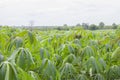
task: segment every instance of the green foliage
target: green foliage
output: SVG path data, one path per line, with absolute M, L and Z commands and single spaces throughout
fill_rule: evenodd
M 77 79 L 78 80 L 88 80 L 88 78 L 84 75 L 80 74 Z
M 32 56 L 28 49 L 20 48 L 16 50 L 15 50 L 8 60 L 14 63 L 15 64 L 16 64 L 20 67 L 26 71 L 27 70 L 31 67 L 34 63 Z M 24 64 L 24 65 L 23 66 L 23 64 Z
M 107 79 L 107 80 L 120 79 L 120 67 L 116 65 L 112 65 L 114 66 L 111 66 L 109 70 L 108 70 L 106 75 Z
M 112 56 L 112 60 L 115 61 L 119 61 L 120 59 L 120 47 L 119 47 L 113 52 Z
M 19 37 L 17 37 L 13 39 L 10 43 L 9 45 L 8 43 L 8 50 L 11 50 L 14 46 L 15 48 L 16 49 L 23 46 L 23 39 Z
M 95 54 L 93 50 L 90 46 L 86 46 L 83 50 L 81 56 L 82 56 L 84 57 L 82 58 L 87 57 L 95 56 Z
M 91 24 L 89 27 L 90 30 L 95 30 L 99 28 L 95 25 L 95 24 Z
M 7 61 L 5 61 L 1 63 L 0 66 L 0 79 L 3 80 L 18 80 L 18 79 L 17 73 L 15 65 Z
M 55 30 L 42 31 L 37 29 L 33 29 L 32 31 L 27 30 L 29 29 L 15 28 L 5 27 L 1 27 L 0 30 L 0 80 L 109 80 L 120 79 L 120 31 L 119 29 L 115 30 L 99 30 L 95 31 L 85 30 L 81 29 L 81 27 L 74 28 L 70 31 L 69 27 L 65 27 L 66 30 Z M 86 29 L 87 29 L 91 27 L 87 24 L 85 23 L 81 25 Z M 92 25 L 94 29 L 98 28 L 98 26 L 94 25 Z M 103 27 L 103 23 L 101 23 L 100 26 Z
M 42 62 L 42 63 L 39 69 L 39 75 L 41 75 L 42 79 L 47 80 L 47 79 L 54 80 L 59 79 L 58 72 L 57 74 L 56 68 L 53 63 L 49 60 L 48 59 L 44 59 Z
M 4 60 L 4 56 L 0 54 L 0 63 Z
M 76 79 L 75 74 L 76 76 L 76 70 L 73 65 L 69 63 L 65 63 L 65 65 L 64 63 L 60 69 L 61 74 L 60 72 L 61 76 L 61 78 L 62 80 L 66 80 L 69 79 L 67 80 L 72 79 Z

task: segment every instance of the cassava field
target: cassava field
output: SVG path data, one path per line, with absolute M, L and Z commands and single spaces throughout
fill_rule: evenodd
M 0 30 L 0 80 L 120 80 L 120 31 L 119 29 L 115 30 L 102 30 L 92 31 L 80 29 L 75 29 L 64 31 L 66 30 L 52 30 L 42 31 L 37 29 L 31 30 L 20 28 L 1 27 Z

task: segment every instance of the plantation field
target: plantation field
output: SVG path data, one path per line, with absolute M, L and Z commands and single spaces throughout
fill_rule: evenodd
M 119 80 L 120 78 L 120 31 L 119 29 L 115 30 L 100 30 L 92 31 L 80 29 L 74 29 L 66 31 L 64 30 L 52 30 L 42 31 L 35 29 L 37 30 L 31 30 L 19 28 L 1 27 L 0 30 L 0 80 Z

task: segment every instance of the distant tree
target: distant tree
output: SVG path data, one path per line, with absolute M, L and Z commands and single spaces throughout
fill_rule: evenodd
M 62 27 L 57 27 L 57 30 L 62 30 Z
M 82 27 L 85 29 L 88 29 L 89 25 L 86 23 L 82 23 Z
M 117 29 L 118 25 L 117 26 L 114 22 L 112 25 L 112 29 Z
M 103 29 L 105 25 L 104 22 L 100 22 L 99 24 L 99 28 L 102 29 Z
M 81 26 L 79 23 L 75 25 L 78 27 Z
M 95 30 L 99 28 L 95 25 L 95 24 L 91 24 L 89 27 L 90 30 Z
M 29 23 L 31 28 L 32 27 L 34 26 L 34 21 L 31 20 Z
M 35 22 L 31 20 L 31 21 L 29 22 L 30 26 L 29 28 L 31 32 L 33 29 L 34 23 Z
M 69 26 L 66 24 L 62 25 L 65 26 Z

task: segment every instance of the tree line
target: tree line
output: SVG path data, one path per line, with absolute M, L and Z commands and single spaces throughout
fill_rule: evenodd
M 85 29 L 93 30 L 102 29 L 117 29 L 119 25 L 118 25 L 115 23 L 114 23 L 111 25 L 105 25 L 105 23 L 104 22 L 100 22 L 99 25 L 94 24 L 90 24 L 90 25 L 86 23 L 82 23 L 82 25 L 78 24 L 75 26 L 81 26 Z
M 22 28 L 33 29 L 48 30 L 54 29 L 61 30 L 67 30 L 72 29 L 77 27 L 78 28 L 82 28 L 86 30 L 98 30 L 111 29 L 116 29 L 120 27 L 118 24 L 114 23 L 111 25 L 105 25 L 105 23 L 104 22 L 100 22 L 98 25 L 94 24 L 90 24 L 86 23 L 79 24 L 79 23 L 74 26 L 69 26 L 66 24 L 65 24 L 62 26 L 29 26 L 31 27 L 27 26 L 28 27 L 24 26 L 21 26 Z M 9 26 L 4 26 L 0 25 L 0 27 L 7 27 Z
M 104 22 L 100 22 L 98 25 L 94 24 L 90 24 L 86 23 L 79 24 L 79 23 L 74 26 L 69 26 L 66 24 L 65 24 L 62 26 L 57 27 L 56 29 L 61 30 L 68 30 L 72 28 L 78 27 L 88 30 L 97 30 L 110 29 L 116 29 L 120 26 L 118 24 L 114 23 L 111 25 L 105 25 L 105 23 Z

